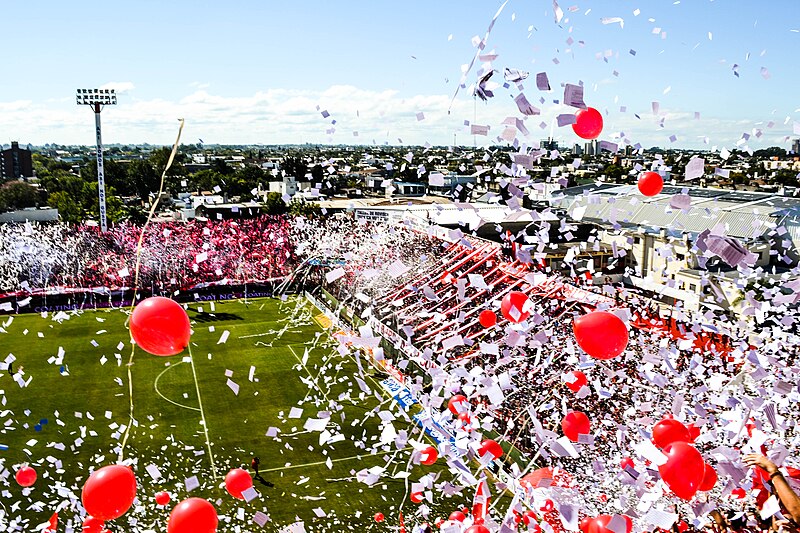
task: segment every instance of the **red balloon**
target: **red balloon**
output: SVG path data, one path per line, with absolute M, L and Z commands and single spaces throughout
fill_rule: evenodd
M 575 113 L 576 121 L 572 125 L 573 131 L 581 138 L 589 140 L 596 139 L 602 131 L 603 127 L 603 118 L 600 112 L 594 108 L 589 107 L 585 109 L 580 109 Z
M 493 326 L 497 323 L 497 318 L 496 314 L 492 311 L 487 309 L 482 311 L 479 315 L 479 322 L 484 328 L 488 328 Z
M 438 452 L 436 448 L 432 446 L 428 446 L 422 450 L 421 464 L 428 466 L 433 465 L 437 461 L 438 457 Z
M 587 533 L 590 522 L 591 524 L 592 518 L 588 516 L 586 516 L 580 520 L 579 525 L 579 530 L 583 533 Z
M 472 431 L 471 424 L 472 422 L 470 412 L 465 411 L 461 413 L 457 417 L 463 428 L 469 430 L 467 431 Z
M 379 512 L 375 514 L 374 517 L 375 522 L 379 523 L 384 521 L 385 518 L 383 514 Z
M 450 514 L 448 519 L 452 521 L 462 522 L 466 519 L 466 515 L 463 512 L 459 511 L 455 511 Z
M 83 521 L 82 528 L 82 533 L 102 533 L 105 523 L 104 521 L 94 517 L 89 516 Z
M 688 429 L 679 421 L 671 418 L 665 418 L 658 422 L 653 429 L 653 442 L 660 448 L 664 448 L 669 444 L 676 442 L 689 442 L 691 439 Z
M 484 526 L 479 524 L 470 527 L 464 532 L 467 533 L 490 533 L 490 530 Z
M 85 483 L 82 490 L 82 502 L 88 514 L 104 521 L 113 520 L 125 514 L 131 506 L 136 496 L 137 485 L 135 476 L 131 468 L 123 465 L 108 465 L 97 470 L 91 474 Z
M 716 484 L 718 480 L 717 474 L 714 468 L 710 465 L 707 462 L 704 466 L 704 475 L 699 487 L 699 491 L 709 491 L 713 489 Z
M 215 533 L 218 523 L 218 519 L 216 511 L 213 505 L 204 499 L 193 497 L 180 502 L 171 512 L 167 525 L 167 533 Z
M 412 492 L 410 495 L 410 500 L 414 503 L 421 503 L 423 500 L 423 494 L 420 492 Z
M 468 407 L 468 402 L 466 397 L 460 394 L 455 394 L 448 402 L 448 408 L 454 415 L 458 415 L 460 412 L 465 411 Z
M 574 392 L 578 392 L 582 387 L 588 384 L 587 376 L 581 371 L 576 370 L 568 373 L 567 376 L 573 376 L 574 380 L 570 383 L 569 380 L 565 380 L 565 384 L 570 390 Z
M 229 471 L 225 479 L 225 487 L 229 494 L 238 499 L 245 499 L 241 492 L 253 487 L 253 480 L 248 472 L 240 468 L 236 468 Z
M 144 300 L 137 305 L 131 315 L 129 325 L 133 340 L 145 351 L 151 354 L 159 356 L 168 356 L 175 355 L 183 351 L 189 345 L 191 330 L 189 319 L 184 309 L 176 301 L 162 297 L 151 297 Z
M 705 463 L 700 453 L 692 446 L 684 442 L 674 442 L 664 447 L 664 452 L 667 457 L 667 462 L 658 467 L 662 479 L 679 498 L 686 500 L 690 500 L 698 490 L 705 474 Z
M 165 506 L 170 503 L 171 497 L 169 493 L 165 491 L 155 493 L 155 500 L 157 504 L 161 506 Z
M 573 330 L 577 343 L 590 356 L 597 359 L 611 359 L 621 354 L 626 348 L 628 341 L 628 331 L 624 323 L 619 317 L 612 313 L 604 311 L 596 311 L 573 319 Z
M 649 197 L 651 197 L 661 193 L 664 184 L 663 179 L 657 172 L 644 172 L 639 176 L 637 184 L 638 188 L 642 195 Z
M 491 439 L 483 440 L 479 449 L 479 456 L 482 457 L 486 454 L 490 454 L 494 460 L 499 459 L 503 454 L 503 450 L 501 446 L 495 441 Z
M 530 316 L 530 312 L 526 307 L 529 301 L 528 295 L 518 291 L 512 291 L 505 295 L 501 303 L 501 313 L 506 319 L 513 323 L 518 323 L 524 321 Z
M 620 462 L 620 466 L 624 471 L 626 467 L 634 468 L 635 467 L 634 462 L 631 457 L 626 457 Z
M 32 486 L 35 482 L 37 478 L 37 473 L 34 468 L 26 465 L 20 468 L 15 474 L 15 478 L 18 484 L 22 487 L 26 488 Z
M 548 486 L 566 488 L 573 488 L 573 478 L 568 472 L 561 468 L 557 469 L 550 467 L 544 467 L 532 471 L 520 479 L 521 485 L 528 485 L 532 488 L 538 488 L 542 484 L 543 480 L 548 480 Z
M 613 517 L 609 515 L 599 515 L 599 516 L 589 521 L 586 528 L 586 533 L 612 533 L 614 532 L 606 527 L 611 521 Z M 627 515 L 621 515 L 626 524 L 626 532 L 629 533 L 632 531 L 632 520 Z
M 562 419 L 561 426 L 564 433 L 571 441 L 576 442 L 578 441 L 578 436 L 582 434 L 589 434 L 591 427 L 590 420 L 583 412 L 574 411 L 569 413 Z

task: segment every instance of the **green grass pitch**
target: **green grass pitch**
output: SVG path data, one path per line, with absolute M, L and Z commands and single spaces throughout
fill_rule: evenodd
M 161 490 L 170 491 L 175 502 L 190 496 L 205 497 L 215 504 L 221 517 L 219 531 L 275 531 L 300 519 L 309 531 L 387 528 L 406 489 L 402 479 L 385 479 L 371 488 L 353 479 L 354 472 L 379 465 L 392 472 L 405 470 L 409 452 L 387 448 L 371 451 L 380 432 L 377 411 L 390 409 L 376 381 L 366 377 L 372 394 L 365 394 L 353 379 L 358 370 L 350 354 L 342 355 L 315 319 L 319 312 L 297 296 L 283 301 L 272 299 L 190 304 L 188 312 L 194 330 L 191 349 L 197 381 L 186 353 L 172 357 L 156 357 L 135 349 L 131 371 L 133 388 L 134 422 L 122 454 L 125 460 L 133 460 L 139 486 L 137 506 L 110 526 L 112 531 L 164 531 L 169 509 L 156 508 L 152 495 Z M 27 530 L 46 520 L 59 508 L 63 526 L 79 517 L 74 501 L 91 469 L 116 462 L 129 420 L 128 365 L 131 349 L 124 310 L 103 310 L 61 314 L 58 322 L 54 313 L 0 318 L 0 361 L 14 353 L 14 371 L 21 368 L 28 385 L 21 388 L 8 372 L 0 372 L 0 425 L 0 443 L 9 449 L 0 451 L 0 471 L 28 461 L 37 469 L 40 478 L 28 495 L 8 475 L 0 481 L 3 496 L 0 509 L 0 530 L 18 523 Z M 253 454 L 260 456 L 263 481 L 254 482 L 260 497 L 248 503 L 232 499 L 222 487 L 224 475 L 233 467 L 247 467 Z M 343 407 L 331 413 L 327 431 L 344 436 L 344 440 L 320 446 L 321 432 L 304 430 L 305 419 L 325 417 L 329 398 Z M 257 510 L 271 517 L 264 530 L 252 521 Z M 202 402 L 213 459 L 209 454 L 199 406 Z M 188 492 L 184 482 L 195 475 L 201 486 Z M 383 511 L 388 522 L 377 527 L 371 515 Z M 411 431 L 412 427 L 398 416 L 395 429 Z M 163 476 L 156 480 L 145 469 L 155 464 Z M 299 418 L 289 418 L 293 406 L 303 410 Z M 421 467 L 414 467 L 414 480 L 425 473 Z M 276 437 L 266 436 L 271 427 L 279 430 Z M 406 502 L 406 514 L 416 506 Z M 240 387 L 236 395 L 229 382 Z

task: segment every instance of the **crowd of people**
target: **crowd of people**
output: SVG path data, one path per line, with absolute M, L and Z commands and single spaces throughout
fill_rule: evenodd
M 579 510 L 581 515 L 618 514 L 633 517 L 637 531 L 655 531 L 652 509 L 675 515 L 680 530 L 794 530 L 800 501 L 790 487 L 794 479 L 777 466 L 796 458 L 800 439 L 793 422 L 800 418 L 800 391 L 797 386 L 797 350 L 785 350 L 792 334 L 762 342 L 752 336 L 731 337 L 703 332 L 710 317 L 681 314 L 681 322 L 670 316 L 661 317 L 652 301 L 636 296 L 595 300 L 593 304 L 563 297 L 560 290 L 543 290 L 524 270 L 509 276 L 519 265 L 503 263 L 499 254 L 475 241 L 431 246 L 416 254 L 425 260 L 408 261 L 409 270 L 400 276 L 389 275 L 385 267 L 376 274 L 374 261 L 387 265 L 393 258 L 410 255 L 404 240 L 388 237 L 403 230 L 360 227 L 364 234 L 328 238 L 337 243 L 335 256 L 360 259 L 347 265 L 347 276 L 326 284 L 327 289 L 351 300 L 360 315 L 372 314 L 410 341 L 412 348 L 432 365 L 399 365 L 409 373 L 406 383 L 425 408 L 438 415 L 457 439 L 484 439 L 490 430 L 508 451 L 513 447 L 530 469 L 557 466 L 571 475 L 573 492 L 551 491 L 558 504 Z M 697 429 L 693 444 L 720 477 L 713 488 L 688 502 L 676 497 L 662 479 L 648 444 L 655 424 L 669 416 Z M 624 354 L 612 360 L 594 360 L 579 348 L 572 333 L 572 319 L 598 307 L 626 315 L 631 336 Z M 512 287 L 531 295 L 532 316 L 518 325 L 505 320 L 498 311 L 501 297 Z M 578 442 L 565 443 L 561 420 L 572 410 L 587 414 L 592 430 Z M 469 396 L 469 416 L 455 418 L 444 407 L 455 392 Z M 495 311 L 499 320 L 493 327 L 481 326 L 477 314 L 487 308 Z M 584 372 L 588 383 L 576 392 L 568 387 L 572 370 Z M 392 352 L 396 359 L 412 359 L 409 353 Z M 443 342 L 457 334 L 462 338 L 452 345 Z M 772 494 L 779 507 L 764 506 Z M 388 249 L 368 243 L 384 242 Z
M 295 268 L 294 244 L 290 240 L 290 219 L 277 216 L 262 216 L 257 218 L 232 221 L 201 221 L 152 223 L 146 226 L 140 252 L 138 247 L 142 226 L 120 223 L 102 234 L 96 227 L 61 225 L 0 225 L 0 293 L 31 292 L 41 290 L 109 288 L 134 287 L 138 258 L 139 264 L 138 287 L 160 293 L 188 289 L 203 284 L 256 282 L 283 278 Z

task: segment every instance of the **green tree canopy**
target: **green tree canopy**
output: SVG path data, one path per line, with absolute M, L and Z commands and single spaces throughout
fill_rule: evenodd
M 38 191 L 35 187 L 23 182 L 15 181 L 4 184 L 0 189 L 0 211 L 21 209 L 29 207 L 37 207 L 40 203 L 40 196 Z

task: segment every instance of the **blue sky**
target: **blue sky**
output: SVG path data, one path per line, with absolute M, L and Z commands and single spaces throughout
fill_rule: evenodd
M 488 144 L 502 132 L 505 117 L 521 117 L 512 100 L 519 90 L 499 87 L 490 101 L 474 103 L 468 88 L 461 90 L 449 116 L 447 110 L 464 66 L 475 54 L 472 37 L 483 36 L 501 1 L 330 1 L 316 0 L 303 2 L 238 1 L 222 2 L 195 1 L 104 3 L 98 12 L 66 2 L 37 2 L 36 10 L 19 1 L 5 5 L 3 34 L 4 72 L 14 74 L 0 85 L 0 143 L 93 143 L 91 111 L 74 105 L 75 88 L 113 86 L 120 90 L 119 105 L 103 111 L 104 139 L 108 142 L 170 144 L 180 116 L 187 120 L 184 141 L 214 143 L 452 143 L 472 143 L 463 121 L 492 126 L 488 137 L 477 137 L 477 144 Z M 601 139 L 652 145 L 705 148 L 734 147 L 744 133 L 754 136 L 742 144 L 754 149 L 786 143 L 799 116 L 797 59 L 800 52 L 800 2 L 789 0 L 763 2 L 724 0 L 562 1 L 563 19 L 556 25 L 552 0 L 510 0 L 496 22 L 485 51 L 499 54 L 490 66 L 476 62 L 465 83 L 472 84 L 479 68 L 516 68 L 532 72 L 522 91 L 543 113 L 526 119 L 529 136 L 516 135 L 520 143 L 535 144 L 550 133 L 555 115 L 574 111 L 552 101 L 563 99 L 562 83 L 585 83 L 585 102 L 605 113 L 606 126 Z M 565 145 L 580 142 L 568 127 L 554 129 L 554 135 Z M 533 75 L 547 71 L 553 92 L 537 91 Z M 604 17 L 621 17 L 625 23 L 602 24 Z M 659 102 L 659 115 L 652 113 L 653 101 Z

